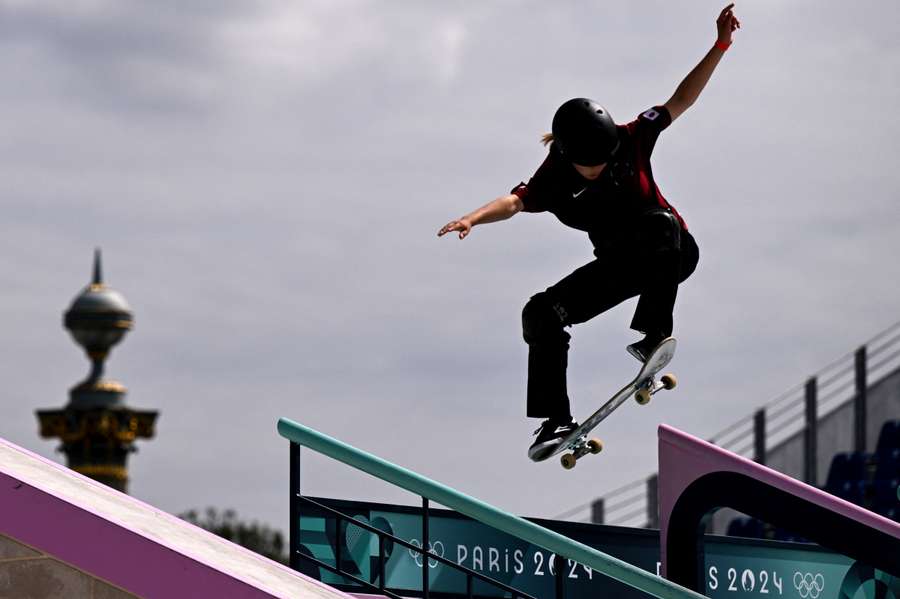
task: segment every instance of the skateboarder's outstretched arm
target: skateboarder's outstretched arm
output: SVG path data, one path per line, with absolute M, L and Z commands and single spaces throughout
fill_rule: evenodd
M 475 225 L 500 221 L 512 217 L 523 209 L 523 203 L 519 196 L 512 193 L 498 198 L 459 219 L 451 221 L 440 229 L 438 233 L 439 237 L 451 231 L 459 231 L 459 239 L 464 239 Z
M 735 3 L 731 3 L 723 9 L 717 20 L 718 37 L 714 46 L 680 84 L 671 98 L 664 104 L 670 114 L 673 121 L 696 101 L 731 42 L 733 32 L 740 27 L 740 22 L 734 15 L 732 11 Z

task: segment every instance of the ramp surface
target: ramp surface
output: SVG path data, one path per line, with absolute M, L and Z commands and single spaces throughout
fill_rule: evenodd
M 349 596 L 160 510 L 78 474 L 62 466 L 0 439 L 0 596 L 26 596 L 19 589 L 28 589 L 28 597 L 138 597 L 155 598 L 192 597 L 345 599 Z M 56 588 L 38 578 L 54 572 Z

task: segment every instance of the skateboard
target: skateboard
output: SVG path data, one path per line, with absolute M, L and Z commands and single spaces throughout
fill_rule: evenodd
M 562 452 L 566 452 L 561 458 L 561 464 L 566 469 L 574 468 L 578 459 L 587 454 L 598 454 L 603 447 L 601 440 L 594 438 L 588 438 L 588 434 L 631 396 L 641 405 L 646 405 L 650 400 L 651 396 L 661 390 L 674 388 L 678 382 L 673 374 L 662 375 L 658 381 L 654 378 L 673 358 L 676 346 L 676 339 L 668 336 L 653 350 L 635 378 L 614 395 L 576 429 L 557 444 L 542 449 L 530 458 L 536 462 L 542 461 Z

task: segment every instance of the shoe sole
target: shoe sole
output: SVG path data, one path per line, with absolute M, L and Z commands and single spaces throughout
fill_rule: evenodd
M 528 453 L 529 458 L 532 458 L 536 454 L 547 448 L 556 446 L 573 431 L 569 431 L 553 439 L 542 442 L 538 444 L 534 444 L 529 448 Z
M 630 346 L 626 347 L 627 352 L 644 365 L 646 362 L 646 357 L 636 350 Z
M 551 440 L 546 441 L 539 444 L 535 444 L 530 447 L 528 451 L 528 456 L 533 459 L 535 455 L 548 448 L 556 446 L 565 437 L 558 437 L 558 438 Z

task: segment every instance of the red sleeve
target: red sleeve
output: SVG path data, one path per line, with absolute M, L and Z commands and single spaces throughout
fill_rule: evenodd
M 655 106 L 640 114 L 637 119 L 626 125 L 628 131 L 638 139 L 640 143 L 646 150 L 647 157 L 651 154 L 660 133 L 670 125 L 672 121 L 671 116 L 667 109 L 663 106 Z
M 543 212 L 548 210 L 549 202 L 553 194 L 551 193 L 553 176 L 552 175 L 552 166 L 551 155 L 548 156 L 527 183 L 522 182 L 515 186 L 510 192 L 516 195 L 523 201 L 523 211 L 528 212 Z

